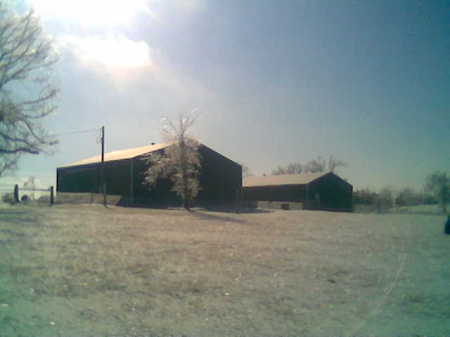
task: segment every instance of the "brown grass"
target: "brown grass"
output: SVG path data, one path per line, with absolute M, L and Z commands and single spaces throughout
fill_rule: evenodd
M 201 211 L 130 209 L 114 207 L 106 209 L 100 206 L 60 206 L 49 208 L 13 207 L 0 209 L 0 336 L 167 336 L 171 335 L 202 336 L 326 336 L 333 335 L 414 336 L 418 334 L 443 336 L 450 331 L 448 247 L 450 241 L 442 233 L 443 216 L 371 215 L 302 211 L 282 211 L 248 214 L 221 213 Z

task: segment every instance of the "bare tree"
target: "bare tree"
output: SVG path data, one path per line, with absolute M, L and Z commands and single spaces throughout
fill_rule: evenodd
M 7 8 L 4 0 L 0 0 L 0 176 L 7 171 L 15 168 L 19 158 L 22 154 L 37 154 L 47 151 L 51 145 L 56 144 L 56 140 L 47 133 L 40 123 L 42 119 L 55 111 L 54 99 L 59 91 L 52 85 L 50 72 L 57 58 L 52 48 L 51 41 L 45 37 L 39 21 L 31 11 L 23 15 L 17 15 Z
M 272 175 L 296 174 L 307 173 L 314 173 L 330 171 L 330 172 L 334 172 L 336 168 L 342 166 L 346 166 L 345 162 L 336 159 L 332 156 L 330 156 L 328 162 L 319 156 L 318 158 L 310 161 L 303 165 L 297 162 L 291 163 L 286 166 L 279 166 L 274 170 L 272 171 Z
M 310 161 L 304 166 L 304 169 L 305 173 L 312 173 L 325 172 L 329 171 L 330 172 L 334 172 L 337 167 L 347 166 L 346 165 L 344 161 L 336 159 L 332 156 L 329 157 L 328 162 L 320 156 L 318 158 Z
M 378 197 L 377 193 L 368 188 L 362 188 L 364 189 L 360 189 L 353 192 L 353 203 L 356 205 L 373 205 L 375 204 Z
M 154 153 L 147 156 L 147 163 L 150 165 L 144 174 L 145 182 L 150 188 L 154 187 L 160 178 L 168 178 L 172 180 L 173 184 L 172 190 L 183 199 L 183 204 L 185 209 L 189 210 L 193 201 L 198 194 L 200 189 L 199 182 L 199 174 L 201 166 L 201 160 L 198 148 L 200 143 L 187 133 L 195 122 L 195 118 L 187 114 L 181 114 L 176 124 L 166 119 L 163 128 L 163 139 L 172 144 L 165 149 L 163 154 Z
M 414 189 L 410 187 L 406 187 L 399 190 L 395 200 L 396 205 L 401 206 L 415 206 L 421 204 L 423 199 L 422 195 L 419 193 Z
M 242 172 L 243 178 L 250 177 L 248 176 L 253 176 L 253 173 L 249 167 L 245 165 L 242 165 Z
M 301 174 L 303 171 L 303 165 L 300 163 L 291 163 L 284 167 L 282 166 L 280 166 L 276 169 L 272 171 L 272 175 L 276 175 L 293 174 Z
M 393 208 L 395 205 L 395 191 L 393 187 L 391 186 L 386 186 L 382 188 L 378 194 L 378 201 L 380 205 L 381 208 L 386 209 Z
M 323 158 L 319 156 L 318 158 L 310 161 L 305 165 L 305 173 L 310 173 L 325 172 L 326 170 L 326 162 Z
M 442 209 L 445 214 L 447 211 L 447 205 L 449 201 L 450 180 L 450 176 L 446 172 L 442 172 L 436 171 L 428 176 L 425 186 L 425 190 L 433 193 L 441 205 Z
M 332 156 L 330 156 L 328 162 L 328 171 L 333 172 L 335 172 L 335 169 L 338 167 L 345 167 L 346 165 L 346 163 L 344 161 L 336 159 Z

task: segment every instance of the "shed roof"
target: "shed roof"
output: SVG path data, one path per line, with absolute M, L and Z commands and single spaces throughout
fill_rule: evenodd
M 163 149 L 169 146 L 172 143 L 160 143 L 162 144 L 157 144 L 128 149 L 109 152 L 104 154 L 104 162 L 112 161 L 128 159 L 134 158 L 142 155 Z M 101 154 L 96 156 L 90 157 L 64 166 L 62 167 L 67 167 L 92 164 L 101 162 Z
M 259 176 L 252 176 L 245 178 L 243 183 L 243 187 L 260 187 L 265 186 L 288 185 L 304 185 L 309 183 L 321 177 L 330 173 L 331 172 L 321 172 L 319 173 L 311 173 L 305 174 L 287 175 L 289 174 L 283 175 Z

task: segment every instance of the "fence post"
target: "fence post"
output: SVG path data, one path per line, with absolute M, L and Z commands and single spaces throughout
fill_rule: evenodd
M 14 192 L 13 196 L 14 200 L 14 203 L 19 203 L 19 188 L 18 184 L 15 184 L 14 188 Z
M 235 198 L 236 213 L 238 213 L 239 215 L 241 208 L 241 196 L 240 189 L 236 189 Z
M 450 236 L 450 215 L 447 216 L 447 221 L 444 228 L 444 232 L 445 234 L 449 234 Z
M 106 188 L 106 184 L 104 181 L 103 186 L 103 203 L 104 207 L 107 207 L 107 202 L 106 191 L 107 193 Z
M 54 203 L 54 188 L 52 185 L 50 188 L 50 205 L 53 205 Z

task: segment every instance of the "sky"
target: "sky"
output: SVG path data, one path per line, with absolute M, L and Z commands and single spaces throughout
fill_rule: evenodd
M 42 123 L 49 131 L 57 134 L 60 142 L 52 155 L 24 156 L 13 177 L 2 178 L 4 182 L 23 180 L 34 175 L 45 187 L 55 182 L 56 168 L 100 153 L 99 128 L 105 126 L 106 152 L 161 142 L 161 119 L 193 111 L 198 117 L 191 133 L 209 147 L 246 166 L 256 175 L 270 172 L 278 166 L 294 162 L 306 162 L 319 156 L 327 158 L 331 155 L 348 163 L 336 172 L 353 184 L 355 189 L 368 187 L 378 189 L 385 186 L 422 188 L 426 176 L 434 170 L 450 170 L 450 1 L 389 0 L 369 1 L 344 0 L 340 1 L 310 0 L 283 1 L 249 0 L 245 1 L 169 0 L 82 0 L 72 1 L 50 0 L 20 0 L 14 4 L 34 7 L 46 32 L 53 40 L 60 59 L 54 70 L 54 81 L 59 86 L 58 111 Z

